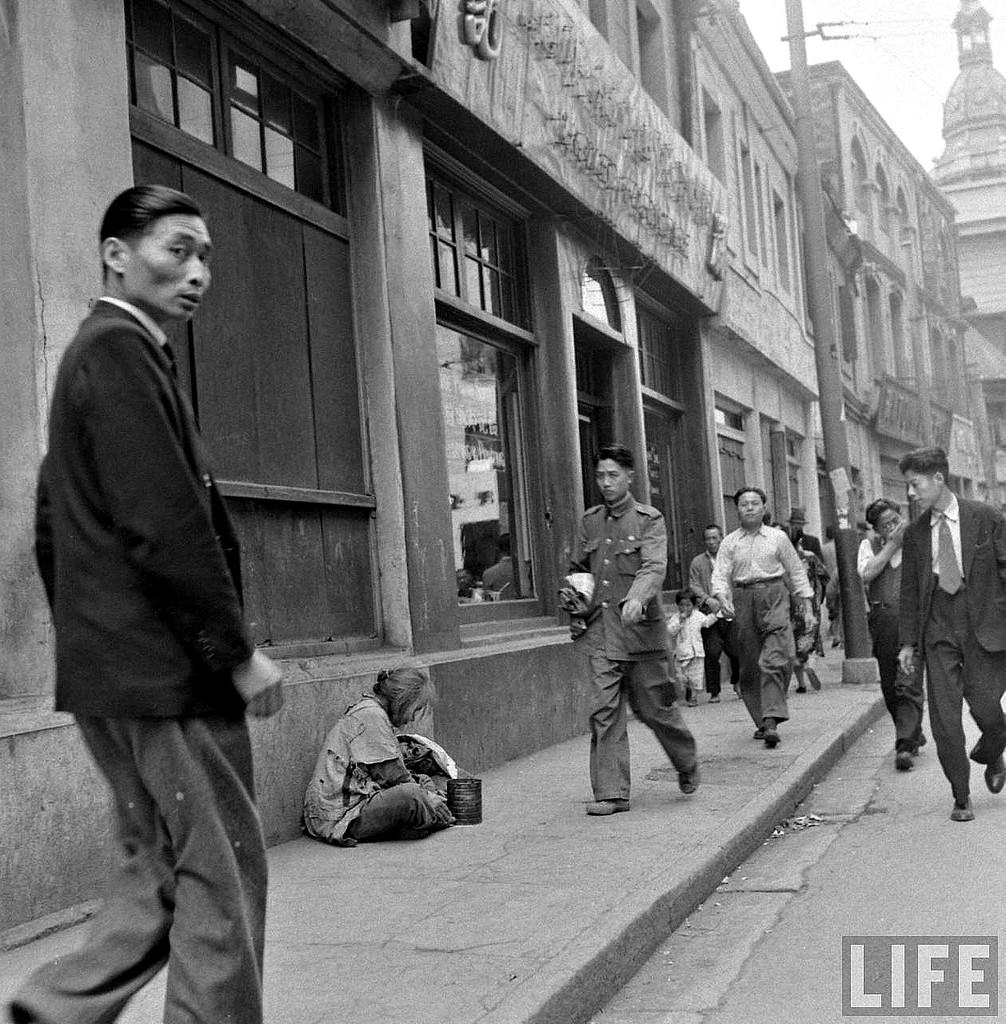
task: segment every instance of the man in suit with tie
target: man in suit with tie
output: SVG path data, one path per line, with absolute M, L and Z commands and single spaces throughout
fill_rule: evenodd
M 924 658 L 927 674 L 930 722 L 941 766 L 951 785 L 954 801 L 952 821 L 971 821 L 974 817 L 970 796 L 970 770 L 962 720 L 963 698 L 982 734 L 970 752 L 971 759 L 985 766 L 984 778 L 991 793 L 1000 793 L 1006 780 L 1003 751 L 1006 746 L 1006 718 L 1000 705 L 1006 682 L 1006 519 L 993 507 L 958 497 L 948 488 L 949 468 L 946 452 L 940 448 L 922 448 L 909 453 L 898 463 L 912 496 L 924 510 L 906 531 L 903 543 L 899 633 L 901 669 L 911 674 L 919 656 Z
M 168 964 L 164 1020 L 261 1023 L 266 871 L 264 842 L 254 797 L 251 749 L 245 714 L 270 715 L 282 705 L 280 671 L 254 645 L 243 619 L 237 541 L 204 455 L 189 404 L 176 379 L 164 328 L 191 318 L 209 286 L 210 237 L 200 209 L 187 195 L 159 186 L 142 186 L 120 193 L 104 215 L 100 235 L 104 291 L 63 356 L 52 397 L 48 448 L 38 483 L 36 553 L 56 632 L 56 709 L 74 713 L 84 742 L 111 788 L 123 858 L 83 948 L 40 969 L 25 982 L 9 1007 L 14 1024 L 75 1024 L 116 1019 L 131 996 Z

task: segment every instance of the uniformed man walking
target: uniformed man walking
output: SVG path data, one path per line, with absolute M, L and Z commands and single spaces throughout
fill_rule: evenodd
M 637 502 L 629 490 L 635 473 L 632 453 L 621 444 L 602 445 L 595 459 L 595 479 L 605 501 L 584 513 L 577 553 L 570 571 L 591 573 L 594 581 L 592 607 L 587 617 L 573 620 L 573 638 L 581 637 L 589 658 L 592 686 L 590 774 L 594 800 L 586 806 L 588 815 L 606 815 L 630 809 L 630 767 L 626 715 L 626 698 L 639 719 L 651 728 L 677 771 L 680 791 L 693 794 L 699 781 L 695 742 L 673 702 L 673 692 L 668 673 L 665 617 L 660 598 L 666 567 L 666 531 L 662 514 L 656 508 Z

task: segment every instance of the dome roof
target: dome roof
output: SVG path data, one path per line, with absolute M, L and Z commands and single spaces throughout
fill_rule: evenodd
M 998 126 L 1006 127 L 1006 79 L 991 63 L 981 62 L 963 66 L 951 89 L 944 105 L 943 136 L 949 141 L 951 136 L 971 128 Z

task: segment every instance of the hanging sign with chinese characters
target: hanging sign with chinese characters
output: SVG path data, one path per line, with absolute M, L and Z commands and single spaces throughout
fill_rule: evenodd
M 439 86 L 452 95 L 589 208 L 603 222 L 683 284 L 714 311 L 718 306 L 723 276 L 727 202 L 723 187 L 677 132 L 667 117 L 613 52 L 574 0 L 500 0 L 495 4 L 474 0 L 461 4 L 462 37 L 469 45 L 483 29 L 498 57 L 492 61 L 471 60 L 450 36 L 455 30 L 449 19 L 439 18 L 432 73 Z

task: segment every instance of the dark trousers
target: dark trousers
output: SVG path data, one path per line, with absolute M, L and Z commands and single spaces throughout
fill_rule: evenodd
M 369 798 L 361 810 L 359 816 L 349 826 L 346 835 L 361 842 L 390 839 L 419 839 L 447 825 L 437 817 L 431 803 L 431 798 L 418 783 L 410 782 L 400 784 L 380 791 Z
M 962 720 L 962 700 L 966 699 L 972 717 L 981 731 L 981 736 L 969 754 L 971 759 L 980 764 L 992 764 L 1006 749 L 1006 720 L 1001 705 L 1006 679 L 1006 652 L 988 652 L 978 644 L 970 627 L 967 605 L 963 590 L 951 597 L 937 587 L 934 593 L 930 615 L 926 628 L 925 655 L 927 671 L 930 724 L 942 768 L 951 785 L 955 801 L 962 802 L 969 797 L 970 770 Z
M 589 657 L 592 682 L 590 777 L 595 800 L 628 799 L 630 794 L 630 761 L 627 729 L 626 700 L 640 720 L 652 730 L 677 771 L 692 771 L 696 765 L 696 747 L 695 740 L 674 703 L 673 686 L 668 676 L 667 660 L 663 658 L 641 661 L 614 661 L 593 652 Z
M 725 653 L 729 659 L 732 685 L 739 686 L 740 670 L 739 661 L 734 648 L 732 633 L 732 622 L 719 618 L 712 626 L 700 632 L 705 652 L 705 685 L 710 696 L 718 696 L 721 691 L 721 655 Z
M 246 721 L 219 718 L 117 719 L 78 717 L 79 729 L 112 790 L 123 857 L 83 948 L 44 967 L 30 977 L 13 1001 L 13 1021 L 49 1024 L 107 1024 L 117 1018 L 128 1000 L 168 964 L 164 1024 L 262 1024 L 262 967 L 267 876 L 264 842 L 254 799 L 251 749 Z
M 789 720 L 786 692 L 795 655 L 795 649 L 791 623 L 789 590 L 781 579 L 764 585 L 733 588 L 734 613 L 734 634 L 740 665 L 740 692 L 752 720 L 760 727 L 764 718 L 771 717 L 779 721 Z
M 895 750 L 915 752 L 922 737 L 923 690 L 921 665 L 910 677 L 901 671 L 898 661 L 900 647 L 898 633 L 898 611 L 894 608 L 875 607 L 870 612 L 869 627 L 873 643 L 873 654 L 878 662 L 882 695 L 895 727 Z

